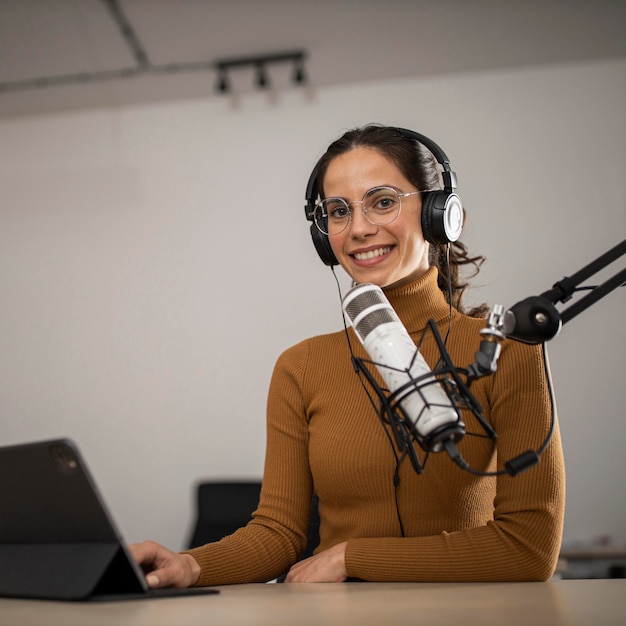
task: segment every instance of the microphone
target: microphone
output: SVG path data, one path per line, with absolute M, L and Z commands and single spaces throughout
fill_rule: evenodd
M 390 392 L 389 400 L 398 398 L 398 405 L 404 417 L 404 423 L 425 451 L 439 452 L 465 436 L 465 427 L 456 408 L 437 378 L 433 373 L 381 289 L 376 284 L 364 283 L 352 288 L 343 299 L 343 310 Z

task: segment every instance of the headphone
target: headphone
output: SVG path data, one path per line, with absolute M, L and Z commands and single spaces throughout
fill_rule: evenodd
M 451 168 L 449 159 L 444 152 L 434 141 L 419 133 L 402 128 L 392 127 L 400 134 L 423 145 L 428 149 L 443 168 L 442 177 L 444 190 L 427 191 L 421 192 L 422 202 L 421 225 L 424 237 L 430 244 L 445 244 L 456 241 L 460 236 L 463 224 L 463 210 L 459 196 L 454 191 L 457 186 L 456 174 Z M 315 207 L 320 196 L 317 177 L 319 165 L 319 160 L 310 176 L 306 189 L 305 215 L 307 220 L 312 222 L 310 230 L 314 246 L 321 260 L 328 266 L 338 265 L 338 261 L 333 252 L 327 235 L 321 232 L 314 222 Z

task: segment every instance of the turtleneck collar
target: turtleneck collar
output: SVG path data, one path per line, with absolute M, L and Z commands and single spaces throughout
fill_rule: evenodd
M 419 332 L 425 328 L 429 319 L 437 321 L 447 319 L 450 314 L 450 307 L 437 284 L 438 272 L 437 268 L 431 267 L 427 272 L 411 282 L 398 287 L 383 288 L 384 292 L 396 312 L 409 332 Z

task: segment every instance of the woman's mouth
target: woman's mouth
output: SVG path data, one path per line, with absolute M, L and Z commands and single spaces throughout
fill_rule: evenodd
M 391 246 L 385 246 L 387 247 L 382 247 L 372 250 L 366 252 L 362 252 L 356 253 L 352 255 L 357 261 L 364 261 L 368 260 L 388 254 L 392 250 Z

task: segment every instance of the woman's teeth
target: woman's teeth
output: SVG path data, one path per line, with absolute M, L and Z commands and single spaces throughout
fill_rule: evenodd
M 356 260 L 366 260 L 381 256 L 390 252 L 391 247 L 385 247 L 363 253 L 357 253 L 353 255 Z

